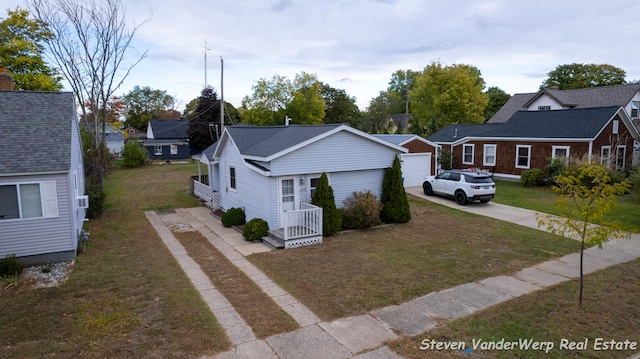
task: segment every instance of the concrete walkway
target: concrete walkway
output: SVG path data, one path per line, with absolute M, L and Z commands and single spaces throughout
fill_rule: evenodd
M 159 213 L 151 211 L 145 213 L 147 217 L 223 327 L 234 347 L 228 352 L 219 354 L 215 358 L 324 358 L 357 358 L 361 359 L 386 358 L 402 358 L 384 346 L 384 341 L 396 338 L 398 334 L 414 336 L 436 326 L 439 320 L 460 318 L 502 302 L 579 276 L 579 253 L 574 253 L 555 260 L 548 261 L 512 274 L 493 277 L 428 294 L 403 304 L 379 309 L 363 315 L 343 318 L 330 322 L 322 322 L 305 306 L 273 282 L 267 276 L 245 259 L 245 255 L 270 250 L 262 243 L 247 243 L 237 231 L 222 226 L 219 220 L 215 219 L 206 207 L 199 207 Z M 259 286 L 300 325 L 301 329 L 260 340 L 256 339 L 251 329 L 224 297 L 213 286 L 207 276 L 191 258 L 173 235 L 172 231 L 199 231 L 203 236 Z M 592 248 L 585 251 L 585 274 L 640 257 L 640 235 L 633 235 L 631 240 L 606 242 L 602 249 Z M 419 187 L 406 189 L 410 194 L 462 210 L 536 228 L 535 212 L 494 203 L 478 205 L 459 206 L 449 199 L 437 197 L 425 197 Z

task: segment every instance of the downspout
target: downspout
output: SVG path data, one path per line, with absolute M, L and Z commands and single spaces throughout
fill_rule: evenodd
M 593 140 L 591 140 L 589 141 L 588 158 L 588 159 L 589 164 L 592 160 L 593 143 Z

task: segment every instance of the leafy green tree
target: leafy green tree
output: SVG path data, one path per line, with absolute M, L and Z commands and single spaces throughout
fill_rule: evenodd
M 302 75 L 297 75 L 294 83 L 295 89 L 292 100 L 286 105 L 286 115 L 294 120 L 296 124 L 322 124 L 322 121 L 325 116 L 325 102 L 321 94 L 321 83 L 317 81 L 314 75 L 312 80 L 301 78 L 308 75 L 302 72 Z
M 511 96 L 507 93 L 498 87 L 489 87 L 486 92 L 488 96 L 488 103 L 485 109 L 484 114 L 485 122 L 489 120 L 510 98 Z
M 342 219 L 340 211 L 336 207 L 335 199 L 333 189 L 329 184 L 326 173 L 323 172 L 319 180 L 313 195 L 311 203 L 319 207 L 323 208 L 323 235 L 330 236 L 336 233 L 341 229 L 342 223 Z
M 147 158 L 148 153 L 144 147 L 138 141 L 132 140 L 126 143 L 123 148 L 122 155 L 124 160 L 123 165 L 127 168 L 135 168 L 144 166 L 148 164 L 149 162 Z
M 488 102 L 488 95 L 483 92 L 485 83 L 478 69 L 470 65 L 458 64 L 444 66 L 438 62 L 433 62 L 425 68 L 417 78 L 414 89 L 410 91 L 411 111 L 423 127 L 429 128 L 431 134 L 452 123 L 483 123 L 485 119 L 484 111 Z
M 607 64 L 585 64 L 574 63 L 570 64 L 560 65 L 555 69 L 548 73 L 548 78 L 541 84 L 540 89 L 549 88 L 556 86 L 562 90 L 576 89 L 593 87 L 626 84 L 625 77 L 626 73 L 623 69 Z
M 392 167 L 386 168 L 384 174 L 381 198 L 382 208 L 380 216 L 383 221 L 389 223 L 404 223 L 409 222 L 411 218 L 411 214 L 407 196 L 404 188 L 400 160 L 396 155 Z
M 220 134 L 215 131 L 221 130 L 216 125 L 220 125 L 220 102 L 217 98 L 217 94 L 213 88 L 209 86 L 203 89 L 201 93 L 196 111 L 189 119 L 189 124 L 188 133 L 190 146 L 200 151 L 204 150 L 215 142 Z
M 62 78 L 55 69 L 51 68 L 45 61 L 43 57 L 44 49 L 44 42 L 55 35 L 48 31 L 41 21 L 29 19 L 29 12 L 18 7 L 15 11 L 7 10 L 8 17 L 0 21 L 0 67 L 6 68 L 13 77 L 15 90 L 58 91 L 62 89 Z
M 379 95 L 371 100 L 367 110 L 366 116 L 370 121 L 374 123 L 374 128 L 373 132 L 380 132 L 382 122 L 392 114 L 397 114 L 406 113 L 407 109 L 407 97 L 414 88 L 418 77 L 420 76 L 420 72 L 409 70 L 398 70 L 392 74 L 387 90 L 380 91 Z
M 362 114 L 356 103 L 356 98 L 348 95 L 345 90 L 333 88 L 327 84 L 322 84 L 320 91 L 322 97 L 325 103 L 325 116 L 322 123 L 347 123 L 356 129 L 362 118 Z
M 619 183 L 613 183 L 606 167 L 591 163 L 585 163 L 575 168 L 567 170 L 554 178 L 556 183 L 552 188 L 560 195 L 555 206 L 563 213 L 568 213 L 567 217 L 558 217 L 545 214 L 537 215 L 538 227 L 543 226 L 552 233 L 565 238 L 577 239 L 581 241 L 580 262 L 580 287 L 579 304 L 582 305 L 583 293 L 583 272 L 584 250 L 586 246 L 598 245 L 601 249 L 603 243 L 615 238 L 628 238 L 629 234 L 622 231 L 613 224 L 594 225 L 593 223 L 600 223 L 604 215 L 617 206 L 618 197 L 628 191 L 630 184 L 626 181 Z
M 139 130 L 146 131 L 149 119 L 161 118 L 174 107 L 175 100 L 172 96 L 168 95 L 166 91 L 153 89 L 148 86 L 143 87 L 135 86 L 131 91 L 122 97 L 122 99 L 126 106 L 126 124 Z
M 261 79 L 252 88 L 253 93 L 242 100 L 242 105 L 245 109 L 244 116 L 244 120 L 249 123 L 260 125 L 283 125 L 286 114 L 286 107 L 293 98 L 293 84 L 286 77 L 275 75 L 269 80 Z

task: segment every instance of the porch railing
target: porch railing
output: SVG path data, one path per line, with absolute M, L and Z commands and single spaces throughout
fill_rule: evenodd
M 210 186 L 197 180 L 197 176 L 193 176 L 190 181 L 191 185 L 191 190 L 194 195 L 206 202 L 210 206 L 212 210 L 216 210 L 221 208 L 221 202 L 220 193 L 212 190 Z
M 313 236 L 322 236 L 322 225 L 323 221 L 322 216 L 322 208 L 305 202 L 301 202 L 300 210 L 285 211 L 283 225 L 285 242 L 291 240 Z

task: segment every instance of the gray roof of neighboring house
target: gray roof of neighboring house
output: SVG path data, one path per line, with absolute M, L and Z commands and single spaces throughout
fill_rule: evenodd
M 154 139 L 188 139 L 188 134 L 189 122 L 186 120 L 162 120 L 154 119 L 149 121 L 151 127 L 153 132 Z
M 448 143 L 457 141 L 466 137 L 505 138 L 547 138 L 551 139 L 556 138 L 578 139 L 595 138 L 605 125 L 621 110 L 621 106 L 545 111 L 520 111 L 515 113 L 508 122 L 502 124 L 456 125 L 450 125 L 429 138 L 432 142 Z
M 395 144 L 398 145 L 410 140 L 417 136 L 418 135 L 412 134 L 374 134 L 373 136 Z
M 587 108 L 617 106 L 625 106 L 630 102 L 634 95 L 640 91 L 640 83 L 622 85 L 606 86 L 567 90 L 550 89 L 543 89 L 535 93 L 514 94 L 509 100 L 487 123 L 503 123 L 508 121 L 510 117 L 518 111 L 526 110 L 528 106 L 541 96 L 546 95 L 552 98 L 563 106 L 576 109 Z
M 0 91 L 0 150 L 2 156 L 0 163 L 0 175 L 40 172 L 65 172 L 70 170 L 71 164 L 71 143 L 72 127 L 77 118 L 73 94 L 69 92 L 2 91 Z
M 323 125 L 300 125 L 278 126 L 229 126 L 225 127 L 231 136 L 240 153 L 247 156 L 266 157 L 270 156 L 302 143 L 313 138 L 323 134 L 343 125 L 344 124 L 325 124 Z

